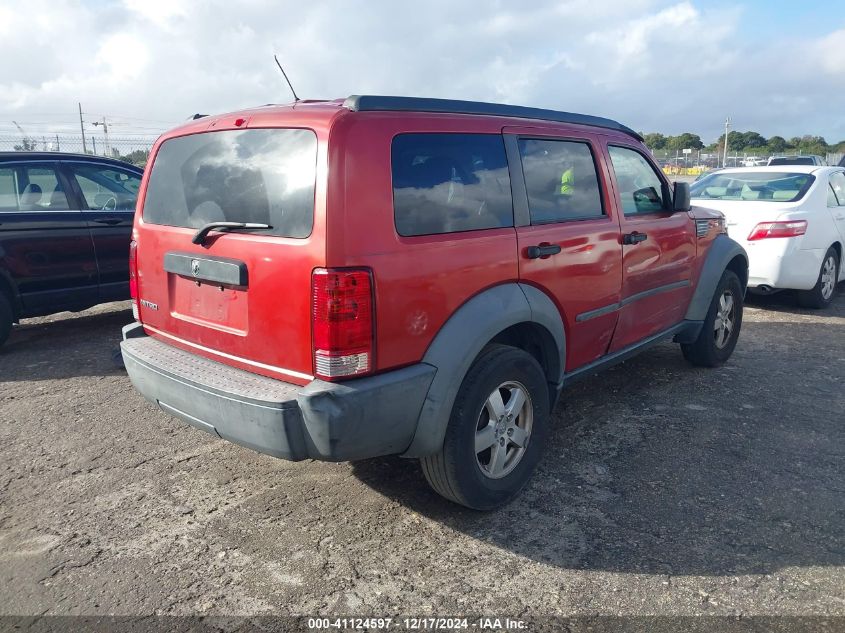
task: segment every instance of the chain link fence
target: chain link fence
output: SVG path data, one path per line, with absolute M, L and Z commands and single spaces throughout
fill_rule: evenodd
M 39 151 L 73 153 L 83 153 L 114 158 L 126 161 L 142 167 L 146 164 L 151 148 L 157 137 L 144 135 L 123 136 L 86 135 L 84 144 L 82 135 L 58 134 L 45 134 L 28 136 L 12 135 L 0 136 L 0 151 Z
M 788 150 L 774 154 L 762 147 L 760 150 L 729 151 L 725 158 L 721 152 L 706 152 L 702 150 L 694 150 L 690 153 L 685 154 L 682 150 L 650 150 L 655 159 L 667 175 L 685 175 L 696 176 L 706 171 L 723 167 L 745 167 L 766 165 L 768 158 L 774 155 L 781 156 L 796 156 L 802 153 L 796 150 Z M 844 153 L 827 153 L 822 156 L 828 165 L 838 165 Z

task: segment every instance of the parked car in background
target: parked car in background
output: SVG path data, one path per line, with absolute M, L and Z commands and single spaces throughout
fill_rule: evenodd
M 799 165 L 806 165 L 825 166 L 826 162 L 821 156 L 815 155 L 791 155 L 789 156 L 774 156 L 770 158 L 766 164 L 770 166 Z
M 100 303 L 129 298 L 128 277 L 128 253 L 137 194 L 143 171 L 131 164 L 96 156 L 46 152 L 0 152 L 0 346 L 7 338 L 14 322 L 25 317 L 40 316 L 66 310 L 81 310 Z
M 767 165 L 768 160 L 764 157 L 747 157 L 743 162 L 744 167 L 752 167 L 763 166 Z
M 752 169 L 726 169 L 704 178 L 690 186 L 693 204 L 725 213 L 730 235 L 744 246 L 749 256 L 749 288 L 750 292 L 769 293 L 784 289 L 798 290 L 798 300 L 806 307 L 821 308 L 828 306 L 833 298 L 837 281 L 845 279 L 845 268 L 842 264 L 845 247 L 845 169 L 838 167 L 795 166 L 775 167 Z
M 537 465 L 550 429 L 549 415 L 562 386 L 666 339 L 674 339 L 692 364 L 715 367 L 729 359 L 739 336 L 747 271 L 746 254 L 725 232 L 721 213 L 690 208 L 687 183 L 670 184 L 635 131 L 608 119 L 547 110 L 447 100 L 360 96 L 338 101 L 264 107 L 195 121 L 163 135 L 152 150 L 130 251 L 137 322 L 124 328 L 123 357 L 132 382 L 147 399 L 189 424 L 258 451 L 286 459 L 358 460 L 392 453 L 420 459 L 428 482 L 444 497 L 475 509 L 491 509 L 509 501 L 525 485 Z

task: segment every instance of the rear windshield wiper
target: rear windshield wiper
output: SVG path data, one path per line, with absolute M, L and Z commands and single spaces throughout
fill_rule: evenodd
M 222 221 L 207 223 L 199 229 L 192 239 L 192 243 L 200 245 L 203 244 L 209 232 L 213 230 L 226 231 L 235 230 L 272 229 L 271 225 L 260 223 L 251 223 Z

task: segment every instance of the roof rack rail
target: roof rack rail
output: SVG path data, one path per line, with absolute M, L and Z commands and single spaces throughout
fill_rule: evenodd
M 588 115 L 538 108 L 483 102 L 445 99 L 395 96 L 353 95 L 344 100 L 343 107 L 351 111 L 403 111 L 468 114 L 524 118 L 594 126 L 620 131 L 642 141 L 642 137 L 630 128 L 610 119 Z

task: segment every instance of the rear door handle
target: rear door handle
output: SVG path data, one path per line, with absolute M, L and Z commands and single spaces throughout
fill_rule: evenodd
M 123 221 L 118 218 L 99 218 L 92 221 L 99 224 L 110 225 L 115 225 L 119 224 Z
M 556 244 L 542 244 L 528 247 L 526 254 L 529 259 L 534 259 L 551 256 L 561 252 L 561 246 Z
M 641 233 L 635 231 L 631 233 L 627 234 L 623 234 L 623 244 L 628 245 L 634 245 L 647 240 L 648 238 L 647 234 Z

